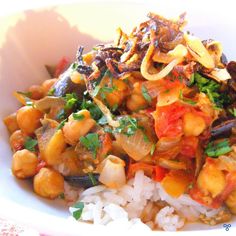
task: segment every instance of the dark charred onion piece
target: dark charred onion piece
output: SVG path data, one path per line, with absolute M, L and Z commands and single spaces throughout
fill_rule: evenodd
M 82 176 L 65 176 L 64 178 L 67 182 L 73 186 L 77 187 L 88 188 L 95 186 L 91 179 L 89 175 L 86 175 Z M 99 174 L 93 174 L 94 179 L 95 179 L 97 184 L 96 185 L 100 184 L 99 183 L 98 178 L 99 180 Z
M 70 76 L 69 77 L 68 73 L 64 73 L 60 79 L 56 82 L 52 88 L 54 92 L 53 93 L 54 96 L 59 97 L 65 96 L 65 95 L 69 93 L 73 93 L 77 94 L 78 98 L 81 99 L 82 99 L 83 95 L 83 93 L 86 89 L 86 86 L 82 84 L 76 84 L 72 82 Z
M 232 128 L 236 126 L 236 119 L 231 119 L 233 120 L 229 120 L 225 121 L 218 125 L 212 128 L 211 133 L 211 139 L 225 138 L 230 136 L 232 133 Z
M 221 58 L 221 63 L 225 65 L 225 67 L 228 63 L 228 61 L 226 56 L 223 52 Z
M 232 78 L 232 79 L 228 81 L 230 87 L 235 91 L 236 91 L 236 62 L 234 61 L 232 61 L 228 63 L 227 66 L 227 70 L 231 76 Z
M 88 76 L 93 72 L 93 71 L 92 67 L 84 64 L 83 57 L 82 58 L 84 47 L 82 46 L 80 46 L 77 51 L 76 57 L 77 59 L 78 65 L 76 69 L 80 74 L 84 74 Z

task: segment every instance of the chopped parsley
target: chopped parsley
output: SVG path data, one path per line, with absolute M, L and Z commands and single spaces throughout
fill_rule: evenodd
M 210 79 L 208 79 L 202 76 L 198 73 L 195 73 L 193 83 L 195 83 L 201 92 L 205 93 L 208 97 L 209 97 L 210 101 L 214 103 L 216 108 L 221 108 L 225 105 L 230 103 L 230 97 L 225 93 L 223 93 L 219 91 L 220 87 L 220 84 Z
M 99 85 L 97 86 L 96 86 L 92 93 L 92 96 L 95 97 L 98 95 L 100 95 L 103 100 L 106 100 L 106 95 L 107 93 L 111 93 L 116 90 L 117 90 L 117 87 L 115 86 L 110 87 L 106 86 L 102 87 Z
M 185 103 L 189 104 L 190 105 L 196 105 L 196 102 L 190 99 L 186 98 L 183 97 L 183 93 L 181 89 L 180 92 L 179 96 L 180 100 L 181 100 Z
M 216 144 L 213 142 L 208 143 L 207 148 L 206 146 L 205 152 L 208 156 L 212 157 L 216 157 L 222 155 L 223 155 L 231 151 L 233 149 L 229 146 L 229 142 L 226 138 L 225 140 Z
M 48 92 L 49 97 L 50 96 L 53 96 L 56 89 L 55 88 L 51 88 Z
M 94 173 L 88 173 L 88 175 L 92 184 L 94 185 L 92 186 L 96 186 L 97 185 L 97 181 L 93 174 Z
M 235 118 L 236 116 L 236 108 L 232 108 L 227 110 L 230 112 Z
M 76 209 L 77 210 L 73 211 L 73 215 L 72 213 L 73 216 L 76 220 L 80 219 L 81 216 L 84 208 L 84 203 L 83 202 L 79 202 L 75 204 L 71 207 Z
M 114 129 L 114 133 L 120 133 L 124 134 L 128 136 L 131 136 L 135 134 L 135 133 L 139 128 L 138 124 L 137 119 L 129 116 L 126 116 L 122 117 L 119 121 L 119 125 L 120 123 L 119 127 L 118 127 Z
M 38 143 L 37 140 L 30 137 L 27 137 L 24 144 L 24 147 L 28 150 L 33 152 L 36 151 L 35 148 Z
M 86 148 L 90 151 L 92 152 L 93 156 L 93 158 L 96 158 L 97 153 L 97 149 L 100 147 L 100 143 L 99 138 L 97 133 L 90 133 L 85 136 L 82 136 L 80 139 L 80 143 Z
M 61 121 L 57 127 L 57 130 L 62 129 L 65 124 L 67 120 L 68 119 L 63 119 L 65 120 Z
M 72 115 L 74 119 L 74 120 L 78 120 L 79 121 L 84 119 L 86 117 L 82 114 L 73 113 Z
M 103 116 L 103 114 L 97 105 L 92 102 L 92 101 L 84 99 L 81 105 L 81 109 L 87 109 L 90 113 L 93 119 L 97 121 Z
M 142 90 L 142 94 L 145 100 L 149 103 L 151 103 L 152 99 L 148 92 L 147 88 L 143 85 L 142 84 L 141 92 Z
M 66 96 L 64 98 L 66 102 L 65 107 L 65 109 L 69 110 L 70 109 L 74 108 L 75 106 L 79 101 L 77 95 L 74 93 L 68 93 L 70 94 L 66 94 Z

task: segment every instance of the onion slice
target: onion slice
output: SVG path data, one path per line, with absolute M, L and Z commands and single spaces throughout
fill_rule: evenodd
M 94 97 L 93 99 L 94 101 L 100 109 L 106 118 L 109 125 L 116 128 L 117 127 L 119 127 L 120 123 L 119 125 L 119 121 L 114 120 L 112 117 L 112 115 L 109 109 L 98 99 Z
M 141 64 L 141 73 L 145 79 L 152 81 L 154 81 L 159 80 L 167 76 L 178 63 L 179 65 L 180 60 L 181 59 L 177 58 L 173 60 L 168 64 L 167 63 L 166 67 L 159 72 L 154 74 L 150 74 L 149 71 L 148 71 L 151 64 L 151 58 L 155 48 L 156 47 L 152 44 L 151 43 L 144 58 Z
M 149 154 L 153 145 L 153 143 L 149 141 L 144 140 L 144 136 L 142 131 L 141 130 L 137 130 L 132 136 L 128 136 L 123 134 L 116 134 L 115 136 L 117 141 L 126 153 L 133 159 L 137 161 L 141 160 L 143 158 Z
M 185 40 L 190 53 L 196 60 L 197 61 L 205 67 L 205 68 L 212 69 L 215 67 L 215 64 L 213 59 L 208 51 L 204 46 L 200 39 L 194 36 L 187 34 L 185 34 L 184 37 Z

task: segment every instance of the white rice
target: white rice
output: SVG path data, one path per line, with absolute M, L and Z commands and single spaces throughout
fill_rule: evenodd
M 199 218 L 200 213 L 207 217 L 211 217 L 217 214 L 222 209 L 211 209 L 201 205 L 193 200 L 186 194 L 181 195 L 179 198 L 174 198 L 167 194 L 159 183 L 156 182 L 144 175 L 143 171 L 138 171 L 133 179 L 129 180 L 128 183 L 118 190 L 109 189 L 102 185 L 89 188 L 81 193 L 78 201 L 84 203 L 84 208 L 80 220 L 94 222 L 94 224 L 99 224 L 106 225 L 110 227 L 120 226 L 119 222 L 123 222 L 122 227 L 132 228 L 135 225 L 144 229 L 152 229 L 158 227 L 166 231 L 175 231 L 183 227 L 186 220 L 190 221 L 194 221 Z M 160 200 L 165 202 L 169 205 L 164 207 L 156 214 L 154 221 L 150 221 L 145 224 L 141 222 L 140 217 L 145 207 L 147 206 L 147 211 L 151 207 L 146 205 L 151 202 L 155 202 Z M 71 207 L 70 210 L 72 214 L 75 209 Z

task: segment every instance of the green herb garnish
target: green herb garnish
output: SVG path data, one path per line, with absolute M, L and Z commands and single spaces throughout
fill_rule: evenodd
M 236 108 L 232 108 L 227 110 L 230 112 L 235 118 L 236 116 Z
M 56 89 L 55 88 L 51 88 L 48 93 L 49 96 L 53 96 Z
M 99 139 L 98 134 L 94 133 L 91 133 L 87 134 L 87 135 L 80 138 L 80 143 L 86 148 L 93 153 L 93 158 L 96 158 L 97 153 L 97 149 L 100 147 L 100 143 Z
M 86 117 L 82 114 L 73 113 L 72 115 L 74 119 L 74 120 L 78 120 L 79 121 L 84 119 Z
M 35 150 L 36 152 L 35 147 L 38 143 L 38 141 L 37 140 L 30 137 L 27 137 L 24 144 L 24 147 L 28 150 L 34 152 Z
M 99 108 L 96 104 L 92 103 L 92 101 L 88 100 L 86 100 L 84 99 L 81 106 L 81 109 L 87 109 L 90 113 L 93 119 L 97 121 L 103 116 L 103 114 Z
M 195 73 L 194 76 L 194 83 L 196 84 L 200 91 L 201 92 L 205 93 L 209 97 L 210 101 L 214 103 L 216 108 L 223 108 L 223 106 L 230 103 L 230 98 L 227 94 L 219 92 L 220 86 L 220 84 L 210 79 L 208 79 L 202 76 L 198 73 Z
M 97 181 L 94 176 L 93 173 L 88 173 L 89 179 L 90 177 L 91 182 L 93 185 L 94 186 L 98 185 L 97 184 Z
M 190 105 L 196 105 L 196 102 L 190 99 L 185 98 L 183 97 L 183 93 L 181 89 L 180 92 L 179 96 L 180 100 L 181 100 L 185 103 L 186 103 Z
M 77 220 L 80 219 L 81 216 L 84 208 L 84 203 L 83 202 L 79 202 L 75 204 L 71 207 L 73 208 L 77 208 L 76 209 L 73 213 L 73 217 Z
M 207 148 L 206 146 L 205 152 L 208 156 L 212 157 L 216 157 L 222 155 L 223 155 L 231 151 L 232 151 L 232 149 L 229 145 L 229 140 L 225 139 L 225 140 L 220 142 L 216 144 L 213 142 L 208 143 Z
M 70 109 L 74 108 L 75 106 L 79 101 L 77 95 L 74 93 L 69 93 L 71 94 L 66 94 L 65 98 L 64 98 L 66 102 L 65 109 L 69 110 Z
M 122 117 L 119 121 L 119 125 L 120 123 L 119 127 L 115 128 L 114 131 L 116 133 L 120 133 L 124 134 L 128 136 L 132 136 L 138 129 L 139 128 L 138 125 L 137 119 L 129 116 L 126 116 Z
M 149 103 L 151 103 L 152 99 L 148 92 L 147 88 L 143 85 L 142 84 L 141 92 L 142 90 L 142 94 L 145 100 Z
M 65 124 L 67 120 L 68 119 L 63 119 L 65 120 L 61 121 L 57 127 L 57 130 L 62 129 Z

